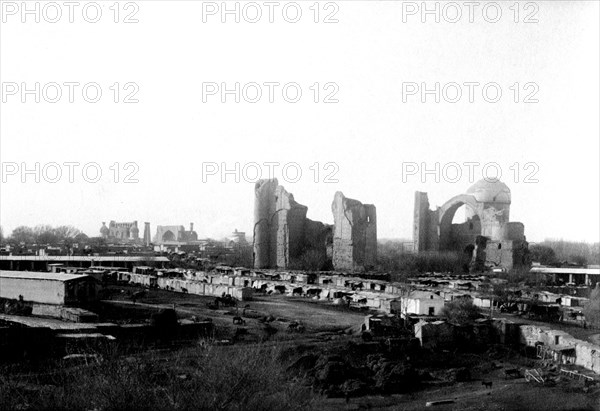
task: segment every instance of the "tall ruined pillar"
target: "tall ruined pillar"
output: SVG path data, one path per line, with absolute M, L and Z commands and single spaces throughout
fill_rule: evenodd
M 429 249 L 428 239 L 429 227 L 429 202 L 427 193 L 417 191 L 415 192 L 414 215 L 413 237 L 414 251 L 417 252 L 425 251 Z
M 253 248 L 254 256 L 254 268 L 269 268 L 275 265 L 276 261 L 272 258 L 273 254 L 272 250 L 277 248 L 275 246 L 277 240 L 272 231 L 273 224 L 276 224 L 275 217 L 276 200 L 275 191 L 278 185 L 277 179 L 272 179 L 268 180 L 261 180 L 256 183 L 255 188 L 254 217 L 254 228 L 253 232 L 254 242 Z
M 366 216 L 365 239 L 364 264 L 365 269 L 376 267 L 377 261 L 377 225 L 376 206 L 368 204 L 370 205 L 364 205 Z
M 303 251 L 304 243 L 306 218 L 308 207 L 295 202 L 293 194 L 287 192 L 282 186 L 277 186 L 275 194 L 275 211 L 276 215 L 273 219 L 276 223 L 272 228 L 276 233 L 276 266 L 282 268 L 288 268 L 294 260 L 298 258 Z
M 333 265 L 336 270 L 363 271 L 374 267 L 376 263 L 377 251 L 376 210 L 375 205 L 364 205 L 359 201 L 347 198 L 340 192 L 336 192 L 332 206 L 332 210 L 334 218 L 333 239 Z
M 150 226 L 150 222 L 145 222 L 144 225 L 143 241 L 145 246 L 150 246 L 151 242 L 151 235 Z

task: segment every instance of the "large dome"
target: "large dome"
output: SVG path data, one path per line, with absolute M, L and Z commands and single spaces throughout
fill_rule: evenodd
M 469 188 L 466 193 L 475 197 L 478 202 L 486 202 L 511 204 L 511 192 L 507 185 L 498 180 L 493 181 L 489 181 L 485 179 L 482 179 Z

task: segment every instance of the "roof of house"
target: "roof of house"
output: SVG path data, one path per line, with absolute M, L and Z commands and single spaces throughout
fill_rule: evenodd
M 414 291 L 409 294 L 409 298 L 416 299 L 431 299 L 431 296 L 433 296 L 433 299 L 442 299 L 444 298 L 432 292 L 422 291 Z
M 529 272 L 536 273 L 559 274 L 583 274 L 600 275 L 600 268 L 584 268 L 564 267 L 560 268 L 550 267 L 532 267 Z
M 39 272 L 17 271 L 6 271 L 2 270 L 0 273 L 0 278 L 32 279 L 50 281 L 59 281 L 63 282 L 87 278 L 93 278 L 88 275 L 74 274 L 57 273 Z
M 167 262 L 170 260 L 166 257 L 144 256 L 35 256 L 31 255 L 23 256 L 24 255 L 14 256 L 0 256 L 0 260 L 11 261 L 54 261 L 61 262 L 65 261 L 76 262 L 82 261 L 99 262 L 105 262 L 109 261 L 120 262 L 135 262 L 144 261 Z

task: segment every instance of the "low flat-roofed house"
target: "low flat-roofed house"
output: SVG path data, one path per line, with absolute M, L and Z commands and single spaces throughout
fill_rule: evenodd
M 454 334 L 454 326 L 444 321 L 429 322 L 421 320 L 414 325 L 415 337 L 419 339 L 422 347 L 428 349 L 439 348 L 444 349 L 454 347 L 455 343 Z
M 492 302 L 491 298 L 479 296 L 477 296 L 473 298 L 473 305 L 474 305 L 480 308 L 491 309 Z
M 402 298 L 398 301 L 393 301 L 392 311 L 404 314 L 429 315 L 429 316 L 440 315 L 444 305 L 444 298 L 432 292 L 424 291 L 413 291 L 407 296 Z
M 564 296 L 561 296 L 561 304 L 562 306 L 571 307 L 581 307 L 585 305 L 589 300 L 588 298 L 578 297 L 566 295 L 562 295 Z
M 78 275 L 58 273 L 50 273 L 14 271 L 0 271 L 0 298 L 13 299 L 20 299 L 21 296 L 25 301 L 47 304 L 68 305 L 90 302 L 98 299 L 100 286 L 99 282 L 92 277 L 87 275 Z
M 148 256 L 144 255 L 136 256 L 111 255 L 77 256 L 62 256 L 9 255 L 0 255 L 0 270 L 35 271 L 50 271 L 55 264 L 60 264 L 67 266 L 85 268 L 101 265 L 106 267 L 117 268 L 124 267 L 129 270 L 136 266 L 151 263 L 156 267 L 164 267 L 169 261 L 168 257 Z

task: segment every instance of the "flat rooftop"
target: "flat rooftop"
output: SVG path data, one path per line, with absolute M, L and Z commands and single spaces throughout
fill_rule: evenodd
M 6 278 L 29 279 L 43 280 L 50 281 L 59 281 L 63 282 L 75 280 L 85 278 L 91 278 L 89 275 L 57 273 L 39 272 L 18 271 L 14 271 L 2 270 L 0 273 L 0 278 Z
M 21 255 L 19 256 L 0 256 L 0 261 L 37 261 L 60 262 L 77 262 L 81 261 L 92 262 L 138 262 L 142 261 L 165 262 L 169 261 L 168 257 L 146 256 L 35 256 L 31 255 L 25 256 Z
M 580 268 L 566 267 L 562 268 L 548 267 L 532 267 L 530 270 L 531 273 L 561 274 L 581 274 L 596 275 L 600 275 L 600 268 Z

